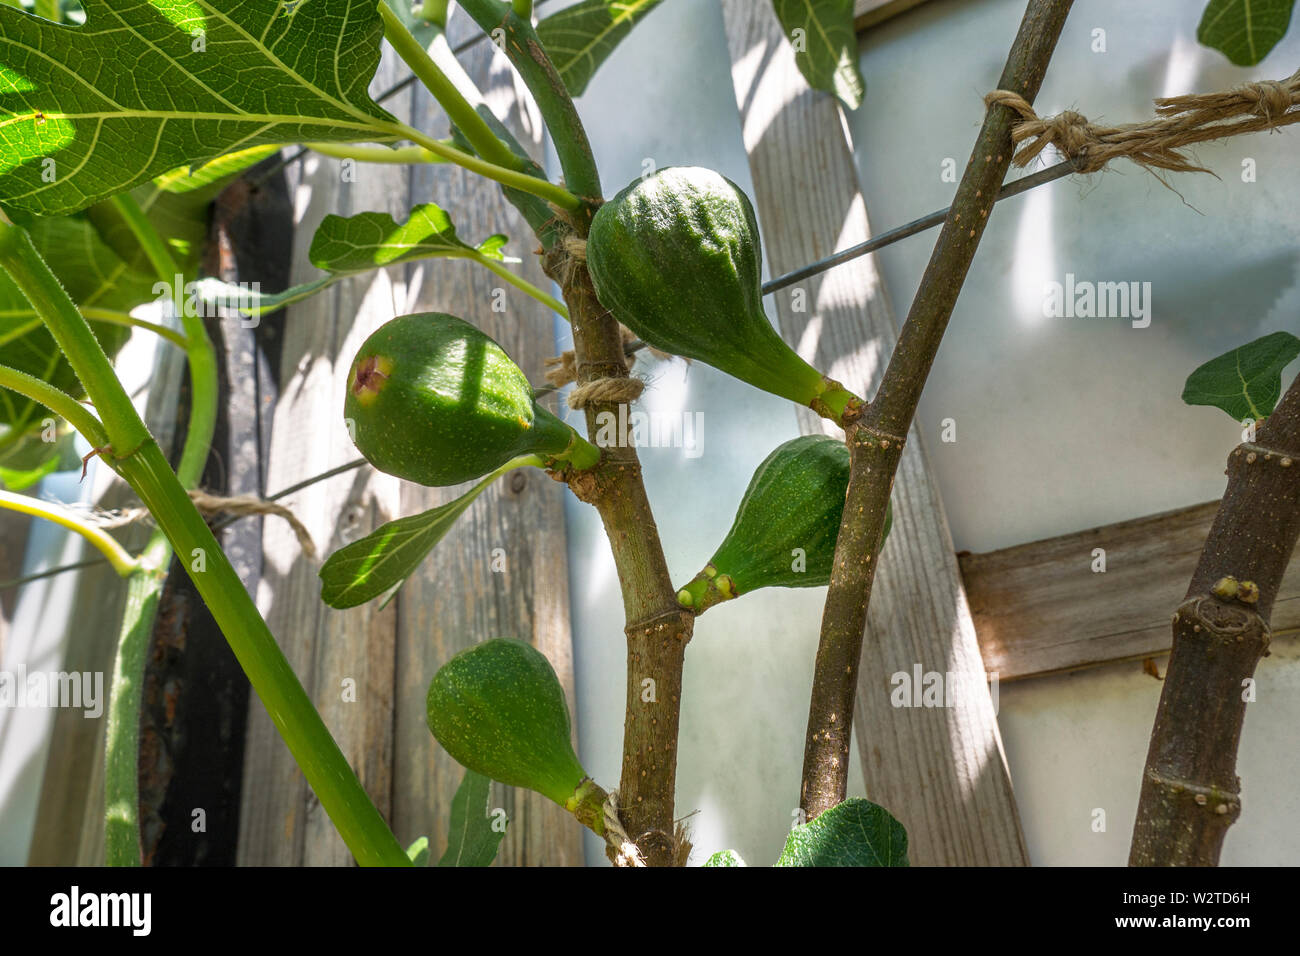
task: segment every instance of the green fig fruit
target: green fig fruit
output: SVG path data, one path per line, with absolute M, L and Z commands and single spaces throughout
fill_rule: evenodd
M 780 337 L 767 318 L 762 305 L 760 237 L 752 205 L 739 187 L 713 170 L 693 167 L 667 167 L 636 181 L 599 208 L 592 221 L 586 253 L 588 266 L 599 301 L 646 343 L 658 349 L 704 362 L 752 385 L 837 419 L 856 397 L 803 361 Z
M 524 373 L 490 337 L 463 320 L 443 313 L 423 313 L 396 317 L 373 332 L 360 347 L 349 371 L 344 411 L 356 448 L 379 470 L 420 484 L 443 487 L 478 478 L 521 456 L 534 453 L 552 461 L 568 460 L 577 468 L 589 467 L 599 459 L 599 451 L 558 418 L 535 403 L 533 390 Z
M 572 811 L 582 796 L 580 788 L 587 777 L 573 750 L 568 709 L 562 687 L 547 658 L 526 642 L 510 639 L 491 639 L 458 653 L 440 668 L 430 685 L 427 698 L 427 720 L 434 737 L 452 757 L 468 769 L 508 785 L 534 790 Z
M 796 438 L 777 447 L 759 466 L 748 485 L 729 533 L 703 570 L 677 594 L 679 602 L 699 614 L 715 604 L 763 587 L 815 587 L 829 584 L 850 473 L 850 454 L 843 442 L 827 436 L 813 435 Z M 883 538 L 887 537 L 892 523 L 892 507 L 887 513 Z

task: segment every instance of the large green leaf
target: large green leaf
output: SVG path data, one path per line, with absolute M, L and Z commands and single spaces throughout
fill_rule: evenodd
M 289 2 L 234 0 L 87 0 L 84 26 L 59 25 L 0 5 L 0 201 L 42 214 L 66 214 L 176 168 L 259 144 L 390 139 L 400 135 L 401 125 L 371 100 L 367 90 L 379 61 L 382 27 L 375 0 L 296 0 Z
M 1287 32 L 1295 0 L 1211 0 L 1205 9 L 1197 31 L 1198 42 L 1219 50 L 1233 63 L 1240 66 L 1248 66 L 1258 64 Z
M 570 93 L 575 96 L 582 94 L 596 71 L 638 22 L 659 4 L 661 0 L 584 0 L 543 19 L 537 25 L 538 35 Z
M 811 822 L 793 827 L 776 867 L 885 867 L 908 866 L 906 833 L 902 825 L 884 809 L 865 799 L 851 798 L 819 815 Z
M 813 88 L 835 94 L 849 109 L 856 109 L 863 100 L 865 85 L 858 67 L 858 52 L 852 0 L 773 0 L 773 5 L 787 38 L 793 45 L 798 69 Z
M 498 830 L 494 827 L 489 804 L 492 780 L 468 769 L 452 801 L 447 847 L 437 866 L 442 867 L 488 867 L 495 858 L 505 834 L 505 827 Z
M 322 582 L 322 600 L 329 606 L 340 609 L 357 606 L 399 588 L 448 532 L 459 517 L 490 484 L 507 471 L 519 466 L 542 464 L 542 460 L 534 455 L 513 460 L 483 479 L 466 493 L 453 501 L 422 513 L 388 522 L 364 537 L 347 545 L 330 555 L 318 572 Z
M 1300 339 L 1290 333 L 1279 331 L 1262 337 L 1215 358 L 1196 369 L 1187 379 L 1182 395 L 1183 402 L 1192 405 L 1210 405 L 1220 408 L 1238 422 L 1248 419 L 1260 420 L 1271 414 L 1282 392 L 1281 376 L 1282 370 L 1300 355 Z
M 248 290 L 236 289 L 214 280 L 205 280 L 200 291 L 205 300 L 233 305 L 254 316 L 264 316 L 309 297 L 345 278 L 399 263 L 435 257 L 506 261 L 500 250 L 507 240 L 501 235 L 491 236 L 476 247 L 461 241 L 447 214 L 434 203 L 416 206 L 405 223 L 397 223 L 388 213 L 366 212 L 350 217 L 327 215 L 315 233 L 309 252 L 310 261 L 328 274 L 276 293 L 249 298 Z

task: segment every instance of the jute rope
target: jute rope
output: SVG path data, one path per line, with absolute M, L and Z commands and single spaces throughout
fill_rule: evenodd
M 605 377 L 577 385 L 568 396 L 567 403 L 570 408 L 581 409 L 594 402 L 631 403 L 640 397 L 645 387 L 645 381 L 634 377 Z M 557 356 L 546 359 L 546 378 L 551 385 L 560 388 L 578 380 L 577 360 L 574 350 L 567 350 Z M 586 263 L 586 239 L 570 234 L 563 241 L 565 253 L 569 261 L 578 264 Z M 631 330 L 620 324 L 621 339 L 625 346 L 638 338 Z M 668 353 L 646 346 L 647 352 L 661 359 L 670 357 Z
M 198 490 L 192 490 L 187 493 L 197 509 L 205 515 L 227 514 L 239 516 L 260 515 L 270 515 L 280 517 L 290 525 L 304 554 L 310 559 L 316 559 L 317 553 L 308 529 L 287 507 L 251 494 L 226 497 L 217 496 Z M 99 526 L 109 528 L 127 525 L 145 518 L 149 513 L 146 508 L 138 507 L 115 512 L 102 512 L 97 514 L 95 520 Z
M 608 794 L 603 807 L 604 823 L 606 842 L 616 850 L 614 865 L 620 867 L 642 867 L 646 865 L 636 844 L 622 826 L 618 810 L 618 795 L 616 790 L 612 790 Z
M 1191 161 L 1181 150 L 1197 143 L 1300 123 L 1300 70 L 1284 80 L 1255 82 L 1224 92 L 1178 96 L 1154 100 L 1158 119 L 1119 126 L 1096 125 L 1077 112 L 1069 111 L 1044 119 L 1017 93 L 995 89 L 984 97 L 987 106 L 1006 105 L 1023 118 L 1012 130 L 1012 140 L 1019 148 L 1012 161 L 1018 166 L 1026 166 L 1051 143 L 1083 173 L 1097 172 L 1114 159 L 1127 158 L 1149 170 L 1157 168 L 1181 172 L 1211 172 Z
M 609 792 L 603 806 L 603 817 L 606 842 L 615 849 L 614 865 L 618 867 L 643 867 L 647 865 L 638 847 L 622 825 L 619 815 L 618 795 L 617 790 Z M 673 865 L 684 868 L 690 855 L 692 847 L 684 821 L 678 820 L 674 826 L 672 851 Z

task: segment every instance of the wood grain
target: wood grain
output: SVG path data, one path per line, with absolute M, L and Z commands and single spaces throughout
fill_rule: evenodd
M 1119 661 L 1143 659 L 1168 653 L 1171 645 L 1170 617 L 1182 601 L 1220 503 L 1216 501 L 982 554 L 958 555 L 987 671 L 1005 681 Z M 1300 562 L 1291 561 L 1272 613 L 1272 629 L 1278 635 L 1300 630 Z M 1105 572 L 1094 571 L 1096 548 L 1104 551 Z
M 912 862 L 925 865 L 1022 865 L 1028 861 L 995 716 L 943 509 L 917 429 L 912 427 L 892 495 L 894 525 L 876 576 L 855 707 L 855 731 L 869 796 L 895 814 L 908 829 Z M 870 227 L 844 125 L 834 99 L 808 89 L 769 5 L 722 0 L 736 91 L 770 274 L 780 274 L 870 237 Z M 897 336 L 894 314 L 872 257 L 864 257 L 775 295 L 782 335 L 812 364 L 865 396 L 872 395 Z M 894 707 L 892 675 L 912 673 L 914 666 L 944 675 L 952 707 Z M 830 427 L 810 412 L 799 416 L 805 434 Z M 791 769 L 792 791 L 797 789 L 797 769 Z

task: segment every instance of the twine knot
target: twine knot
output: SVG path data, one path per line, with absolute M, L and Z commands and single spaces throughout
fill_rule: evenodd
M 603 813 L 605 836 L 607 842 L 615 851 L 614 865 L 620 867 L 642 867 L 646 865 L 636 844 L 624 829 L 619 816 L 617 790 L 612 790 L 608 794 L 603 806 Z
M 1073 110 L 1047 118 L 1039 117 L 1022 95 L 1010 90 L 994 90 L 985 96 L 986 107 L 1005 106 L 1021 117 L 1011 130 L 1012 142 L 1019 147 L 1012 160 L 1020 168 L 1034 160 L 1048 145 L 1052 145 L 1082 173 L 1097 172 L 1114 159 L 1126 158 L 1149 170 L 1157 168 L 1181 172 L 1210 172 L 1190 160 L 1183 150 L 1193 144 L 1292 124 L 1300 121 L 1300 71 L 1285 80 L 1253 82 L 1229 91 L 1162 98 L 1155 101 L 1157 119 L 1112 127 L 1095 123 Z

